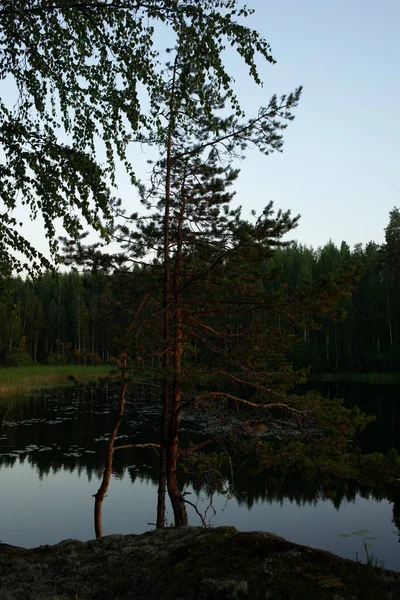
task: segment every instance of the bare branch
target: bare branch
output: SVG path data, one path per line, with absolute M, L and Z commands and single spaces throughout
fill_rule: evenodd
M 185 457 L 196 452 L 197 451 L 210 444 L 215 442 L 215 440 L 213 439 L 208 439 L 196 445 L 186 449 L 180 451 L 180 456 L 184 456 Z
M 183 496 L 182 497 L 183 501 L 193 507 L 195 511 L 201 520 L 203 526 L 207 528 L 207 524 L 203 516 L 198 509 L 196 505 L 188 500 Z
M 158 444 L 151 443 L 147 443 L 145 444 L 133 444 L 117 446 L 113 447 L 112 452 L 114 452 L 117 450 L 133 448 L 146 448 L 150 447 L 153 448 L 160 449 L 160 445 Z
M 196 401 L 200 401 L 208 397 L 219 397 L 229 399 L 237 403 L 254 408 L 261 409 L 265 409 L 269 410 L 273 408 L 278 408 L 286 412 L 300 415 L 304 415 L 310 412 L 306 410 L 302 411 L 289 406 L 289 405 L 281 402 L 273 403 L 260 404 L 252 402 L 225 392 L 208 392 L 203 394 L 196 396 Z

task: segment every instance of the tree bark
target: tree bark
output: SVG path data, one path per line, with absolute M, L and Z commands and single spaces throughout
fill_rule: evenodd
M 114 444 L 124 413 L 125 399 L 125 395 L 127 386 L 126 379 L 126 371 L 123 372 L 123 380 L 121 385 L 118 410 L 108 442 L 106 451 L 105 464 L 101 484 L 95 496 L 94 515 L 94 525 L 96 538 L 99 538 L 103 536 L 102 520 L 102 504 L 108 489 L 111 477 L 112 471 Z
M 185 209 L 185 201 L 183 196 L 179 218 L 177 236 L 177 247 L 174 264 L 173 292 L 174 314 L 174 334 L 173 357 L 173 367 L 174 371 L 171 404 L 171 411 L 169 433 L 169 442 L 167 450 L 167 484 L 168 492 L 174 514 L 174 519 L 175 527 L 180 527 L 188 525 L 188 518 L 184 499 L 179 489 L 177 481 L 177 464 L 179 457 L 179 436 L 181 401 L 182 357 L 183 350 L 182 311 L 180 292 L 179 289 L 183 239 L 182 238 L 182 232 Z
M 168 372 L 170 365 L 170 307 L 171 296 L 170 283 L 170 215 L 171 193 L 172 151 L 172 140 L 175 117 L 174 111 L 175 91 L 175 85 L 178 55 L 176 55 L 173 70 L 171 94 L 169 110 L 169 117 L 165 190 L 164 232 L 163 299 L 163 334 L 164 348 L 163 361 L 164 375 L 162 391 L 162 409 L 160 431 L 160 453 L 158 494 L 156 527 L 162 529 L 165 525 L 165 503 L 167 480 L 167 448 L 169 444 L 170 386 L 170 376 Z

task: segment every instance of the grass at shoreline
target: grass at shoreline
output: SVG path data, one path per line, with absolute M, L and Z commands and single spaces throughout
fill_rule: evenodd
M 103 377 L 107 377 L 113 368 L 111 365 L 98 365 L 94 366 L 72 365 L 53 366 L 43 365 L 24 367 L 0 367 L 0 397 L 9 394 L 25 393 L 33 389 L 61 386 L 69 386 L 90 381 L 95 381 Z M 352 382 L 378 384 L 383 385 L 400 384 L 400 373 L 324 373 L 310 376 L 310 382 L 334 382 L 341 383 Z
M 322 374 L 317 374 L 309 376 L 311 381 L 332 382 L 344 383 L 349 382 L 367 383 L 383 385 L 396 384 L 400 384 L 400 373 L 326 373 Z
M 44 365 L 36 365 L 27 367 L 0 367 L 0 397 L 10 393 L 15 394 L 37 388 L 53 387 L 56 385 L 73 385 L 77 383 L 82 383 L 86 381 L 94 381 L 104 377 L 108 376 L 112 367 L 108 365 L 85 366 L 77 365 L 50 366 Z

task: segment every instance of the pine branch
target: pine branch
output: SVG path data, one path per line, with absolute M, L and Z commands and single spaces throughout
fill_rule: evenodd
M 244 405 L 252 408 L 261 409 L 265 409 L 269 410 L 274 408 L 278 408 L 281 410 L 290 414 L 305 415 L 310 412 L 306 410 L 302 411 L 294 408 L 282 402 L 261 404 L 255 403 L 233 395 L 225 392 L 206 392 L 208 393 L 201 394 L 195 397 L 196 401 L 200 401 L 206 398 L 210 397 L 221 398 L 225 398 L 233 401 L 236 403 Z
M 135 448 L 146 448 L 150 447 L 153 448 L 160 449 L 160 445 L 158 444 L 150 443 L 146 443 L 144 444 L 132 444 L 117 446 L 113 447 L 112 452 L 114 452 L 117 450 Z

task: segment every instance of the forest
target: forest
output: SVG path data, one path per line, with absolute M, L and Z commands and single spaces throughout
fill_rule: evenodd
M 108 437 L 102 482 L 95 496 L 96 536 L 102 536 L 101 506 L 111 478 L 114 451 L 138 448 L 156 450 L 158 459 L 157 528 L 165 528 L 167 491 L 176 527 L 188 525 L 187 507 L 196 510 L 180 480 L 181 472 L 203 473 L 211 490 L 227 493 L 233 485 L 234 458 L 254 456 L 260 472 L 282 466 L 316 476 L 398 481 L 398 455 L 359 455 L 352 441 L 374 418 L 361 413 L 358 405 L 346 409 L 341 400 L 327 400 L 313 390 L 298 395 L 296 386 L 306 381 L 310 371 L 398 371 L 399 363 L 400 214 L 396 207 L 391 211 L 383 245 L 336 246 L 330 242 L 318 250 L 291 242 L 300 217 L 270 202 L 263 208 L 240 206 L 234 200 L 240 162 L 251 150 L 263 157 L 283 151 L 284 135 L 301 100 L 302 85 L 263 100 L 263 105 L 248 116 L 236 91 L 234 70 L 225 61 L 227 46 L 244 66 L 251 84 L 262 86 L 261 67 L 275 64 L 268 41 L 243 21 L 255 11 L 233 0 L 90 1 L 45 3 L 34 0 L 0 7 L 2 36 L 0 79 L 11 79 L 17 92 L 16 103 L 0 101 L 0 193 L 4 208 L 0 214 L 0 362 L 3 372 L 7 366 L 110 363 L 116 370 L 114 417 Z M 141 385 L 157 397 L 159 412 L 154 437 L 144 443 L 116 445 L 129 391 Z M 16 207 L 32 220 L 41 215 L 49 252 L 44 256 L 23 233 Z M 132 145 L 148 157 L 144 180 L 140 180 Z M 182 422 L 189 419 L 202 439 L 185 439 Z M 125 198 L 116 198 L 120 171 L 130 184 Z M 98 241 L 88 246 L 85 232 L 89 229 Z M 160 30 L 171 34 L 171 43 L 158 36 Z
M 294 242 L 287 246 L 276 248 L 261 269 L 274 275 L 265 285 L 265 293 L 273 292 L 290 296 L 307 290 L 317 282 L 333 281 L 350 270 L 355 271 L 357 280 L 353 290 L 342 297 L 333 314 L 327 316 L 321 315 L 311 323 L 293 323 L 284 313 L 275 315 L 277 327 L 286 327 L 293 341 L 287 357 L 298 367 L 310 367 L 312 373 L 339 372 L 398 372 L 400 368 L 400 211 L 396 207 L 390 213 L 384 244 L 369 243 L 364 246 L 359 244 L 352 249 L 344 242 L 338 247 L 330 241 L 322 248 L 314 249 Z M 49 272 L 37 278 L 3 277 L 0 304 L 0 361 L 3 366 L 19 366 L 31 364 L 46 364 L 51 365 L 108 363 L 121 352 L 120 333 L 117 334 L 114 315 L 123 312 L 127 287 L 138 290 L 142 284 L 144 270 L 137 266 L 123 277 L 117 273 L 102 274 L 72 270 L 55 275 Z

